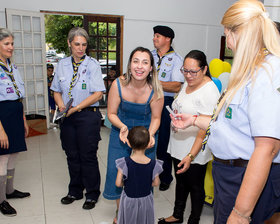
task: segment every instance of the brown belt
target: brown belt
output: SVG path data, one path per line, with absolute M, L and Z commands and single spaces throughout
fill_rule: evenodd
M 227 165 L 238 167 L 247 167 L 247 165 L 249 161 L 247 160 L 239 159 L 225 160 L 218 158 L 214 156 L 214 161 L 216 161 L 221 163 Z M 279 165 L 280 163 L 272 163 L 272 166 Z

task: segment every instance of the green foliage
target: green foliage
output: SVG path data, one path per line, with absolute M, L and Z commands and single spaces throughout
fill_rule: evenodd
M 55 15 L 45 15 L 45 27 L 46 39 L 46 43 L 50 44 L 53 48 L 57 50 L 57 52 L 63 52 L 67 54 L 69 54 L 69 52 L 67 42 L 67 36 L 70 29 L 74 27 L 82 27 L 83 23 L 83 17 L 81 16 L 56 15 Z

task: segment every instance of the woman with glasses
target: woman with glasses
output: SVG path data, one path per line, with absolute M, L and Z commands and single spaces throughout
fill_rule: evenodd
M 68 111 L 65 118 L 61 123 L 61 136 L 62 148 L 66 151 L 70 180 L 68 187 L 68 194 L 61 199 L 61 203 L 66 205 L 83 198 L 83 191 L 86 190 L 85 196 L 86 200 L 83 205 L 83 209 L 90 209 L 94 208 L 100 194 L 100 175 L 97 157 L 98 144 L 100 139 L 101 114 L 98 109 L 99 103 L 105 89 L 104 83 L 102 77 L 101 68 L 98 62 L 85 54 L 88 43 L 89 37 L 86 31 L 81 28 L 77 27 L 71 29 L 68 35 L 68 44 L 71 54 L 71 56 L 61 60 L 58 64 L 51 88 L 54 92 L 54 97 L 60 112 L 65 110 L 66 106 L 70 99 L 73 99 L 72 107 Z
M 257 0 L 241 0 L 234 3 L 225 13 L 221 22 L 224 27 L 227 45 L 234 53 L 234 59 L 229 83 L 225 94 L 218 105 L 213 119 L 202 117 L 193 117 L 191 113 L 187 114 L 177 114 L 178 120 L 172 119 L 173 124 L 180 128 L 185 128 L 193 124 L 198 127 L 205 129 L 210 128 L 208 144 L 214 156 L 213 168 L 214 190 L 215 195 L 214 206 L 214 223 L 250 223 L 259 224 L 270 218 L 274 212 L 280 212 L 280 152 L 280 118 L 279 114 L 280 108 L 280 44 L 279 35 L 275 23 L 271 20 L 262 3 Z
M 192 127 L 184 131 L 171 128 L 170 138 L 168 147 L 168 151 L 171 155 L 173 162 L 175 172 L 176 184 L 174 210 L 172 216 L 165 218 L 161 218 L 158 223 L 160 224 L 173 223 L 182 223 L 188 195 L 190 194 L 191 198 L 191 213 L 188 220 L 188 224 L 195 224 L 199 222 L 205 198 L 204 185 L 204 180 L 207 164 L 212 159 L 210 150 L 201 151 L 202 143 L 205 136 L 205 131 L 196 127 Z M 175 113 L 189 113 L 209 117 L 211 116 L 220 94 L 215 84 L 211 79 L 205 54 L 203 52 L 196 50 L 192 50 L 185 56 L 183 66 L 181 69 L 186 81 L 183 86 L 177 97 L 172 103 L 172 107 Z

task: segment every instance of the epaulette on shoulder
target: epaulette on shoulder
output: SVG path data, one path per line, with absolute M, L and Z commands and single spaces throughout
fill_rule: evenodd
M 96 64 L 99 64 L 99 62 L 94 58 L 90 56 L 89 59 Z

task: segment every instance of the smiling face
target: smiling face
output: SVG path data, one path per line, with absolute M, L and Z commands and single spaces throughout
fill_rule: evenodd
M 131 60 L 130 70 L 132 75 L 132 78 L 136 80 L 145 80 L 149 74 L 152 70 L 151 60 L 150 55 L 146 52 L 136 51 L 133 56 Z
M 192 75 L 191 76 L 190 72 L 184 73 L 184 76 L 187 82 L 189 87 L 195 87 L 199 86 L 202 82 L 207 70 L 207 66 L 204 66 L 204 68 L 199 67 L 199 65 L 198 61 L 192 58 L 186 58 L 184 62 L 183 67 L 185 70 L 192 71 L 191 73 L 196 73 Z M 199 72 L 196 72 L 197 71 Z
M 87 46 L 87 41 L 85 37 L 81 36 L 75 36 L 72 42 L 69 42 L 68 40 L 68 45 L 70 46 L 72 53 L 73 59 L 74 57 L 75 62 L 79 62 L 79 61 L 83 56 L 85 53 Z
M 14 40 L 12 36 L 8 36 L 10 37 L 7 37 L 0 41 L 0 59 L 4 62 L 6 62 L 7 59 L 12 57 L 14 49 Z

